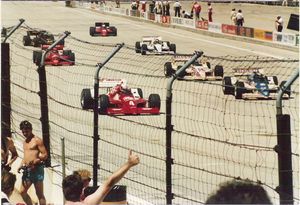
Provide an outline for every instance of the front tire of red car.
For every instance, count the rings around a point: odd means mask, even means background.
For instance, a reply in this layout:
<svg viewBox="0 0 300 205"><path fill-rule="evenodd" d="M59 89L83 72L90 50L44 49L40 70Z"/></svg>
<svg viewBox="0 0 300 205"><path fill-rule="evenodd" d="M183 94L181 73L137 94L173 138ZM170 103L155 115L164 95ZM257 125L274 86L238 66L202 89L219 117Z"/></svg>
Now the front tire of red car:
<svg viewBox="0 0 300 205"><path fill-rule="evenodd" d="M99 98L99 114L107 114L107 110L109 106L109 97L107 95L103 94L104 95L100 95Z"/></svg>
<svg viewBox="0 0 300 205"><path fill-rule="evenodd" d="M159 95L157 94L150 94L148 100L149 109L150 108L156 108L160 109L161 104L161 100Z"/></svg>

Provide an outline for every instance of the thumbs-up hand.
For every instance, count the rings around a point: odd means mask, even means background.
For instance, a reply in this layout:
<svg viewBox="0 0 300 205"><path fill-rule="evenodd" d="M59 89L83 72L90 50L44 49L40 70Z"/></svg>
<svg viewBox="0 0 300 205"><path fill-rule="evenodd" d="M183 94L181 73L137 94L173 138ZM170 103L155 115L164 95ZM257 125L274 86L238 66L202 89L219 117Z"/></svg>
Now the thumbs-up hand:
<svg viewBox="0 0 300 205"><path fill-rule="evenodd" d="M139 159L138 155L133 153L132 150L129 150L128 159L128 164L129 162L130 166L134 166L138 164L140 160Z"/></svg>

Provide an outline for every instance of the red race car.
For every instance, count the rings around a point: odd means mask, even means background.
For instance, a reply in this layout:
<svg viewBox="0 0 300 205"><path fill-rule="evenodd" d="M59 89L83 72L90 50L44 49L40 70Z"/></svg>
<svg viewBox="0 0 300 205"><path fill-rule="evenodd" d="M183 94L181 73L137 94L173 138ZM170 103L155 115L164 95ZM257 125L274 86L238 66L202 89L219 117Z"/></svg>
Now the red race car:
<svg viewBox="0 0 300 205"><path fill-rule="evenodd" d="M108 88L108 94L99 94L99 114L116 115L126 115L149 114L153 114L155 115L160 114L160 110L161 102L159 94L150 94L148 99L144 99L142 90L139 88L131 88L131 89L126 86L126 81L121 79L114 80L112 79L101 79L99 85L100 88ZM81 93L81 105L83 109L93 109L93 105L94 99L93 97L94 93L94 89L83 89Z"/></svg>
<svg viewBox="0 0 300 205"><path fill-rule="evenodd" d="M90 35L93 36L117 36L117 28L113 26L110 26L109 23L96 22L95 25L95 27L90 27Z"/></svg>
<svg viewBox="0 0 300 205"><path fill-rule="evenodd" d="M64 50L64 45L56 45L53 49L46 54L45 61L45 65L62 66L70 66L75 64L75 54L70 50ZM33 51L33 62L38 66L39 66L41 61L42 55L42 51ZM49 45L42 45L42 50L48 49Z"/></svg>

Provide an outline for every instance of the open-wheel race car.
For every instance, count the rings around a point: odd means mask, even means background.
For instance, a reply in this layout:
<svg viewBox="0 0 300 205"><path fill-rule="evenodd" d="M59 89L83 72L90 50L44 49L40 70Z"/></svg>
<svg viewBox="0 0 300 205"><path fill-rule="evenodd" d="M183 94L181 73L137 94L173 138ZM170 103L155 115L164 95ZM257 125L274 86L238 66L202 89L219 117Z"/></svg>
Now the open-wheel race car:
<svg viewBox="0 0 300 205"><path fill-rule="evenodd" d="M117 36L117 28L113 26L110 26L109 23L105 22L105 23L100 22L96 22L95 25L95 27L90 27L90 31L89 31L91 36Z"/></svg>
<svg viewBox="0 0 300 205"><path fill-rule="evenodd" d="M279 88L283 86L286 81L282 81L279 85L277 76L267 76L261 73L262 71L261 69L259 73L255 71L248 75L237 77L233 77L225 76L222 83L223 85L223 93L226 95L234 95L236 99L276 99L278 92ZM289 86L283 94L283 98L286 99L290 98L291 92L291 87Z"/></svg>
<svg viewBox="0 0 300 205"><path fill-rule="evenodd" d="M196 61L192 64L182 73L177 77L182 78L200 80L221 80L223 79L224 71L222 66L221 65L217 65L213 68L211 68L211 66L210 62L208 62L206 58L202 58L200 61ZM166 62L164 65L164 74L167 78L171 76L178 70L189 60L190 60L193 55L185 54L181 55L175 55L173 58L172 62Z"/></svg>
<svg viewBox="0 0 300 205"><path fill-rule="evenodd" d="M136 42L135 47L136 54L137 53L141 53L142 55L146 55L147 53L156 54L175 54L176 52L176 45L174 44L172 44L168 41L162 41L162 38L159 36L143 36L141 41Z"/></svg>
<svg viewBox="0 0 300 205"><path fill-rule="evenodd" d="M42 45L50 45L54 43L55 41L54 35L44 30L40 31L34 30L29 30L31 31L27 31L27 35L23 36L23 45L26 46L30 46L39 47ZM63 45L64 45L64 41L63 40L58 44Z"/></svg>
<svg viewBox="0 0 300 205"><path fill-rule="evenodd" d="M121 79L100 79L99 88L106 88L107 93L99 95L99 109L98 107L99 114L114 115L127 115L148 114L152 114L156 115L160 113L161 100L159 94L150 94L148 99L143 98L143 93L142 89L138 88L128 88L125 80ZM94 95L94 89L82 89L81 96L81 105L83 109L93 109Z"/></svg>
<svg viewBox="0 0 300 205"><path fill-rule="evenodd" d="M45 59L45 65L60 66L70 66L75 64L75 54L70 50L64 50L64 45L56 45L53 49L46 54ZM42 55L42 51L33 51L33 63L34 63L38 66L39 66L41 61ZM48 49L49 45L42 45L42 50Z"/></svg>

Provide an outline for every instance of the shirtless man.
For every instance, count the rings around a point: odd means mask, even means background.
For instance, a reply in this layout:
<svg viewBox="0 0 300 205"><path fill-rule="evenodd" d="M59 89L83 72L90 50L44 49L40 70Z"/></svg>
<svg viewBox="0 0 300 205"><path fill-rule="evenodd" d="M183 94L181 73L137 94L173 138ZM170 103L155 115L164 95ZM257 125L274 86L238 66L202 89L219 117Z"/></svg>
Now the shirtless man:
<svg viewBox="0 0 300 205"><path fill-rule="evenodd" d="M3 137L1 140L1 168L2 172L4 170L9 171L11 170L11 166L13 162L17 159L18 155L16 148L12 139L10 138L12 137ZM11 155L10 158L9 160L9 155Z"/></svg>
<svg viewBox="0 0 300 205"><path fill-rule="evenodd" d="M43 162L47 159L48 155L45 147L43 143L42 139L36 136L32 132L32 124L28 121L22 121L20 124L20 129L22 133L26 139L23 143L24 157L19 168L18 167L18 172L23 168L22 185L20 191L20 193L24 201L27 205L31 205L32 201L30 197L27 192L31 185L34 184L37 196L39 200L39 204L42 205L46 204L46 200L43 191L44 167Z"/></svg>
<svg viewBox="0 0 300 205"><path fill-rule="evenodd" d="M128 155L128 159L127 162L116 171L92 194L88 196L82 201L80 201L80 196L82 192L83 187L83 183L79 175L77 174L70 175L65 178L62 183L63 191L64 196L66 200L65 204L68 205L79 205L92 204L96 205L101 203L105 197L117 182L121 180L122 178L127 172L131 168L139 163L139 157L130 150Z"/></svg>

